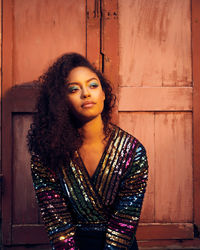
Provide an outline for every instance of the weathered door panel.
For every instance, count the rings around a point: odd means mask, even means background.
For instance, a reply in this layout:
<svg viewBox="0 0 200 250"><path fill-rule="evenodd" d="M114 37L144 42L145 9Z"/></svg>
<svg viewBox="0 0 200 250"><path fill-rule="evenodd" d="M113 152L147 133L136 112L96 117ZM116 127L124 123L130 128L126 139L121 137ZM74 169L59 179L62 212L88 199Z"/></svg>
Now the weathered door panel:
<svg viewBox="0 0 200 250"><path fill-rule="evenodd" d="M2 160L4 180L3 204L2 213L3 220L2 227L4 245L27 244L43 244L49 242L43 226L35 199L30 171L30 156L27 149L26 135L31 122L31 116L34 111L34 107L38 91L30 82L37 79L57 57L64 53L74 51L86 55L86 4L85 0L72 1L58 0L59 1L49 0L42 1L36 0L31 1L19 0L4 0L3 5L3 79L2 85L3 121L2 127L3 131L3 138ZM25 87L24 82L29 82Z"/></svg>
<svg viewBox="0 0 200 250"><path fill-rule="evenodd" d="M14 148L12 157L13 161L13 173L12 171L13 179L13 207L12 211L13 217L13 224L17 225L24 224L31 224L38 223L38 208L35 202L35 194L33 188L31 177L29 162L30 162L30 157L27 150L27 142L26 137L32 118L31 120L30 114L19 113L13 113L12 118L13 150Z"/></svg>
<svg viewBox="0 0 200 250"><path fill-rule="evenodd" d="M38 93L37 87L30 82L38 78L59 55L68 52L78 52L88 57L91 62L95 64L97 68L108 73L112 70L109 79L114 82L118 75L114 71L114 64L117 68L116 58L117 52L117 41L114 41L115 47L109 46L110 40L107 40L106 34L117 36L117 6L116 1L112 1L111 6L107 1L83 0L76 1L72 0L67 1L63 0L46 0L42 1L36 0L31 1L19 0L4 0L3 3L3 35L4 39L3 48L3 139L4 145L3 152L3 173L5 177L3 200L3 245L9 245L42 244L49 243L39 213L37 205L35 201L30 172L30 157L26 145L26 136L31 120L32 113L35 112L34 107ZM106 59L107 65L104 64L104 51L108 52ZM116 31L111 30L112 24L114 22ZM112 9L112 18L108 15ZM104 37L102 31L104 23ZM113 3L115 8L111 8Z"/></svg>
<svg viewBox="0 0 200 250"><path fill-rule="evenodd" d="M192 152L192 116L191 112L161 112L155 114L155 188L155 222L170 223L193 223L193 183Z"/></svg>
<svg viewBox="0 0 200 250"><path fill-rule="evenodd" d="M193 70L193 125L193 179L193 184L194 188L193 192L194 202L193 200L194 208L194 213L193 215L195 228L197 237L198 237L200 230L200 198L199 200L200 194L199 195L200 185L200 169L199 165L200 161L200 135L199 131L200 117L199 106L200 108L200 70L199 72L200 64L200 45L199 47L200 41L200 2L197 0L192 0L192 4L191 8L192 14L192 56L193 62L192 60Z"/></svg>
<svg viewBox="0 0 200 250"><path fill-rule="evenodd" d="M193 239L193 166L192 151L193 139L192 134L193 118L192 114L193 108L193 93L191 53L191 15L190 0L177 1L135 0L119 1L119 72L120 76L119 97L119 122L120 126L139 138L146 148L149 158L149 180L140 223L137 234L139 239Z"/></svg>
<svg viewBox="0 0 200 250"><path fill-rule="evenodd" d="M42 74L55 59L56 58L64 53L76 51L86 56L86 9L85 0L67 0L69 1L62 0L32 0L31 2L26 0L13 0L13 14L14 18L13 23L13 55L14 53L13 62L13 85L19 84L32 81Z"/></svg>
<svg viewBox="0 0 200 250"><path fill-rule="evenodd" d="M121 79L120 86L191 86L192 82L191 53L191 17L190 0L160 0L119 0L119 25L120 47L120 72Z"/></svg>
<svg viewBox="0 0 200 250"><path fill-rule="evenodd" d="M3 209L2 213L3 221L2 227L3 237L3 245L26 244L43 244L48 242L47 236L44 230L44 227L40 221L38 206L37 206L31 178L30 167L30 156L28 152L26 144L27 144L26 137L31 121L31 115L34 111L34 106L38 92L38 91L30 86L25 88L21 87L13 88L4 95L3 100L3 104L7 111L3 113L3 144L4 146L2 150L3 154L2 160L3 160L4 187L3 196Z"/></svg>
<svg viewBox="0 0 200 250"><path fill-rule="evenodd" d="M154 214L154 207L155 201L154 192L155 194L154 186L155 170L154 155L155 151L154 136L154 129L155 125L154 120L154 114L153 116L151 112L120 112L119 115L119 124L127 131L131 134L132 134L142 142L142 143L145 142L145 146L148 150L148 158L149 166L151 166L151 171L149 172L148 187L147 191L145 196L144 205L142 209L141 220L141 222L149 223L153 223L155 221ZM143 125L148 124L148 126L144 129L141 125L141 120L143 124Z"/></svg>

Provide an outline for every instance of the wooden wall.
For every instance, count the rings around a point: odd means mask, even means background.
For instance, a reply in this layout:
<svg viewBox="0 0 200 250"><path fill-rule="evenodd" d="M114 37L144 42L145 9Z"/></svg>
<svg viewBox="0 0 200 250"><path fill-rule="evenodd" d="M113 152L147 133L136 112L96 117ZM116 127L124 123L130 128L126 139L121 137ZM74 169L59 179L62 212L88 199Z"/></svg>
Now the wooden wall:
<svg viewBox="0 0 200 250"><path fill-rule="evenodd" d="M133 0L124 1L119 1L120 47L120 92L119 113L120 125L129 131L141 140L147 148L149 155L150 175L148 191L143 214L143 220L153 222L192 222L192 103L192 86L191 43L191 21L190 0L159 1Z"/></svg>
<svg viewBox="0 0 200 250"><path fill-rule="evenodd" d="M1 217L2 211L2 181L2 168L1 157L1 153L0 155L0 246L1 248L2 238L1 221L2 215ZM0 46L2 49L2 27L0 24ZM0 72L0 98L2 99L1 87L2 85L2 75ZM2 3L0 0L0 18L2 24ZM1 59L2 55L1 50L0 48L0 67L2 70L2 64ZM1 124L2 124L1 119L1 101L0 104L0 128L2 127ZM1 133L2 129L0 129L0 151L1 149Z"/></svg>
<svg viewBox="0 0 200 250"><path fill-rule="evenodd" d="M30 83L25 87L21 86L38 78L57 57L66 52L75 51L87 56L112 81L119 100L115 116L120 126L135 136L143 143L147 150L149 162L149 180L140 223L137 234L140 247L159 247L163 249L174 246L179 247L199 247L200 243L197 239L198 231L194 232L194 228L200 226L198 211L199 205L198 198L200 182L194 173L200 174L197 170L199 163L199 158L193 155L193 147L198 153L198 144L194 139L193 135L197 130L198 97L200 82L198 76L198 67L194 68L199 57L194 60L198 46L198 37L193 41L194 24L199 25L200 21L197 8L193 7L196 11L195 18L191 7L192 3L200 9L199 0L69 0L31 0L3 0L3 28L2 63L3 139L2 158L4 179L3 208L3 238L5 249L20 249L20 243L23 250L27 244L39 245L36 249L42 249L48 241L42 225L35 200L30 173L29 163L30 157L27 150L25 137L30 123L37 91ZM195 68L197 73L193 76Z"/></svg>
<svg viewBox="0 0 200 250"><path fill-rule="evenodd" d="M2 228L3 234L3 244L5 249L9 246L17 250L19 245L33 244L40 245L37 249L42 249L44 244L49 244L46 234L43 227L35 197L30 171L30 156L28 152L26 136L32 119L31 117L34 110L35 101L37 96L37 90L32 86L31 82L37 79L52 63L56 58L64 53L75 51L86 56L86 0L69 1L61 0L46 0L42 1L38 0L29 1L23 0L5 0L3 3L3 85L2 93L3 109L3 139L4 145L2 154L3 156L3 174L4 180L3 187L4 191L3 196L3 224ZM22 86L26 83L26 88ZM21 250L25 247L21 245Z"/></svg>
<svg viewBox="0 0 200 250"><path fill-rule="evenodd" d="M160 240L184 238L189 240L193 233L194 214L193 183L193 96L191 34L191 0L166 0L162 1L152 0L119 0L119 75L120 79L119 88L119 122L120 126L134 135L144 144L147 150L149 159L149 180L141 219L140 228L148 222L152 229L147 235L141 234L139 229L137 234L139 239L149 238ZM167 228L167 224L173 227L180 236L175 236L171 229ZM155 234L153 229L156 225L161 228ZM166 233L160 233L165 222ZM151 245L141 242L140 246L149 246Z"/></svg>

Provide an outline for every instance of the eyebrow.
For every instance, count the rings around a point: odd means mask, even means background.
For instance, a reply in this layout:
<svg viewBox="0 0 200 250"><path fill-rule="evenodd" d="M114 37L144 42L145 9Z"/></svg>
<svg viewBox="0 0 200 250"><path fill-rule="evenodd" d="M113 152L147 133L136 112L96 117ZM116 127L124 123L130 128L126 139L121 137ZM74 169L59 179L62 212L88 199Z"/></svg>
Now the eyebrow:
<svg viewBox="0 0 200 250"><path fill-rule="evenodd" d="M98 79L94 77L93 77L89 79L85 82L90 82L92 80L97 80L98 82Z"/></svg>
<svg viewBox="0 0 200 250"><path fill-rule="evenodd" d="M67 85L68 86L73 84L80 85L78 82L68 82ZM91 81L91 80L95 80L98 81L98 79L94 77L91 78L85 81L87 82L87 83Z"/></svg>

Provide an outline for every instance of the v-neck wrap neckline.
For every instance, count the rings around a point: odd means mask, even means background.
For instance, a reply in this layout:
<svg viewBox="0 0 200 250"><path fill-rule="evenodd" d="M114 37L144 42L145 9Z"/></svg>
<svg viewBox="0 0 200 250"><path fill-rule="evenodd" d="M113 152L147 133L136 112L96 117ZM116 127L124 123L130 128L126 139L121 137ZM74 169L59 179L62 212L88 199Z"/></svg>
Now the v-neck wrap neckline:
<svg viewBox="0 0 200 250"><path fill-rule="evenodd" d="M84 162L79 151L80 150L75 151L75 157L79 158L82 166L84 169L89 178L92 180L98 172L101 167L101 165L106 153L111 141L112 141L114 134L116 128L113 126L106 144L102 154L93 174L91 176L89 173L87 167Z"/></svg>
<svg viewBox="0 0 200 250"><path fill-rule="evenodd" d="M80 220L86 224L95 222L96 223L107 223L110 211L115 200L116 192L118 191L121 180L124 173L133 160L133 155L137 147L137 140L126 132L116 126L113 126L113 130L108 141L94 174L90 178L90 176L79 153L76 151L74 155L70 160L70 163L62 168L62 171L65 190L78 215L80 216Z"/></svg>

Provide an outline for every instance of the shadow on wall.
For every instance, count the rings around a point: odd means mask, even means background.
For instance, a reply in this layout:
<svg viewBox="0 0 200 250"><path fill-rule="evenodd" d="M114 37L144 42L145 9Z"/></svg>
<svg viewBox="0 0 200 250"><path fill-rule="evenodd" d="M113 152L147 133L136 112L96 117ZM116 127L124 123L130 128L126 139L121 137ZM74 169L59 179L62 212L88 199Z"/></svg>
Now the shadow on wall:
<svg viewBox="0 0 200 250"><path fill-rule="evenodd" d="M21 250L26 248L33 249L51 249L49 245L49 241L43 225L35 198L35 193L33 189L32 179L30 169L30 155L28 151L26 138L32 119L32 115L35 111L35 103L40 89L37 81L15 86L9 90L3 98L2 103L2 142L4 146L2 148L2 165L3 183L1 191L2 193L2 205L1 234L0 238L1 242L1 246L0 249L17 249Z"/></svg>

